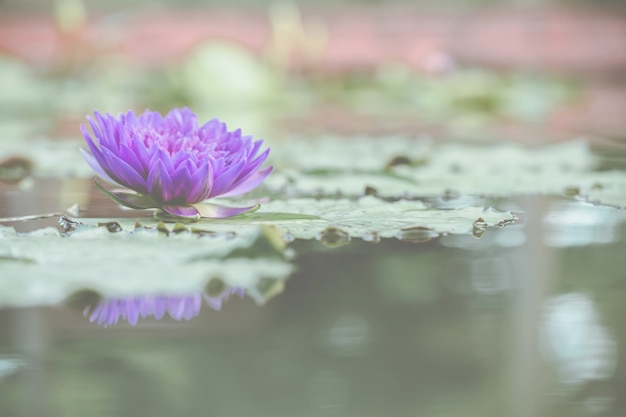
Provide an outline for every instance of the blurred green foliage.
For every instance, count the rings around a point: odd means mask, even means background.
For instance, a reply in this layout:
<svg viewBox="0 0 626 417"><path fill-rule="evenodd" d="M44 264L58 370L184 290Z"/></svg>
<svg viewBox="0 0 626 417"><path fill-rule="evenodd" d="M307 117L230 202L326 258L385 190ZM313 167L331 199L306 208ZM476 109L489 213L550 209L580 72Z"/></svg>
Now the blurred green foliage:
<svg viewBox="0 0 626 417"><path fill-rule="evenodd" d="M499 73L482 69L459 68L437 75L420 73L400 64L383 64L372 73L327 75L317 72L296 74L235 44L224 41L207 41L194 49L181 61L153 69L141 68L116 55L101 54L82 64L69 63L50 68L37 68L10 57L0 57L0 133L19 137L20 129L30 132L39 120L49 132L50 123L62 120L79 120L96 109L114 114L133 108L137 111L148 108L165 112L175 106L189 106L203 119L218 117L226 121L232 120L245 130L266 133L282 121L304 118L323 119L326 109L332 109L340 119L342 113L369 118L373 124L378 120L409 119L420 125L447 125L471 128L502 122L540 123L556 109L572 101L576 96L577 86L563 80L527 73Z"/></svg>

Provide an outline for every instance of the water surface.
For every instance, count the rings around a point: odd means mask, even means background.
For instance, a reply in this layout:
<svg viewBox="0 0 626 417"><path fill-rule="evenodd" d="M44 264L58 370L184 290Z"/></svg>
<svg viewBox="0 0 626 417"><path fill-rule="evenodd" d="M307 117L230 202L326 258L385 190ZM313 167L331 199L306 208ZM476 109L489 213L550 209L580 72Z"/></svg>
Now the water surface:
<svg viewBox="0 0 626 417"><path fill-rule="evenodd" d="M197 299L189 304L173 304L155 313L155 293L136 294L135 305L143 308L147 318L123 319L106 327L91 315L99 303L113 301L86 287L56 305L0 308L0 416L166 416L177 415L252 416L615 416L626 415L623 317L626 312L626 257L625 212L572 199L538 197L499 201L500 207L517 207L522 221L502 228L489 227L480 234L381 239L378 243L357 239L347 241L297 240L289 244L284 258L296 268L284 282L267 281L254 288L266 298L243 291L242 298L234 294L215 305L225 289L213 280L199 292L180 295ZM31 192L3 190L2 216L61 211L68 200L55 183L37 182ZM81 197L89 216L98 217L118 209L90 191ZM57 222L56 218L11 224L24 232ZM130 267L127 274L143 273ZM172 276L171 280L184 280L186 276ZM18 286L21 277L12 276Z"/></svg>

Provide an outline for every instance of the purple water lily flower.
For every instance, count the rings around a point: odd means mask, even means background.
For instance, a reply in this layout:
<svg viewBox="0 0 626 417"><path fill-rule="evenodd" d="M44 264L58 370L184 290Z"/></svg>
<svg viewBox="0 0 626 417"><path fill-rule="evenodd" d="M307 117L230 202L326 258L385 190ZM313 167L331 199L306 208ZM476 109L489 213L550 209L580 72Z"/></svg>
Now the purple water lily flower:
<svg viewBox="0 0 626 417"><path fill-rule="evenodd" d="M193 218L207 217L216 218L233 216L257 209L258 205L240 208L230 207L203 202L214 197L231 197L243 194L257 187L271 174L272 167L261 168L269 153L269 148L260 153L263 140L253 140L252 136L243 136L240 129L228 131L226 125L215 118L200 126L196 115L188 108L171 110L166 116L148 110L136 117L132 111L116 116L94 112L95 118L87 117L92 133L82 124L81 129L90 150L81 150L86 160L99 176L110 183L120 185L133 191L109 191L97 184L102 191L122 205L137 209L157 208L175 216Z"/></svg>
<svg viewBox="0 0 626 417"><path fill-rule="evenodd" d="M209 307L217 311L221 310L223 301L227 299L233 294L237 294L240 298L244 296L244 289L228 288L217 296L210 296L204 293L185 295L154 295L133 297L117 299L106 299L100 302L94 307L88 305L83 311L83 315L89 318L89 322L94 322L105 327L117 324L120 320L126 320L133 326L137 324L139 318L153 317L158 320L162 319L166 314L178 321L191 319L199 315L203 299Z"/></svg>

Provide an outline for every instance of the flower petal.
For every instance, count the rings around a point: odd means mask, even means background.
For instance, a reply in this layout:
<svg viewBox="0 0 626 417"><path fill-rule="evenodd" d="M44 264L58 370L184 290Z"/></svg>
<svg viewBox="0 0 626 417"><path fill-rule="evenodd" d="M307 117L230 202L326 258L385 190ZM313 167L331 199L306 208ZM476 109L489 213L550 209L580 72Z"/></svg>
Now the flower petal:
<svg viewBox="0 0 626 417"><path fill-rule="evenodd" d="M130 134L130 140L128 146L130 150L134 152L144 170L144 172L148 169L151 157L147 147L146 146L139 137L137 133L134 132Z"/></svg>
<svg viewBox="0 0 626 417"><path fill-rule="evenodd" d="M201 216L198 209L192 205L162 205L161 209L170 214L174 216L186 218L192 218L199 219Z"/></svg>
<svg viewBox="0 0 626 417"><path fill-rule="evenodd" d="M146 178L147 165L144 165L135 151L125 145L121 144L119 151L119 157L132 167L142 178Z"/></svg>
<svg viewBox="0 0 626 417"><path fill-rule="evenodd" d="M113 151L105 147L101 147L102 154L106 162L107 172L109 176L121 184L138 192L142 193L146 191L146 180L130 165Z"/></svg>
<svg viewBox="0 0 626 417"><path fill-rule="evenodd" d="M267 157L269 153L269 149L254 160L248 163L241 171L234 182L230 185L229 189L233 189L244 183L250 177L254 174L254 173L261 165Z"/></svg>
<svg viewBox="0 0 626 417"><path fill-rule="evenodd" d="M153 169L153 165L158 161L160 161L167 172L170 173L174 171L174 167L171 160L170 155L163 149L158 147L152 156L150 161L149 170Z"/></svg>
<svg viewBox="0 0 626 417"><path fill-rule="evenodd" d="M89 152L81 148L80 151L86 161L89 165L101 178L110 183L117 185L122 185L110 178L110 177L103 169L98 162L94 156Z"/></svg>
<svg viewBox="0 0 626 417"><path fill-rule="evenodd" d="M167 308L167 302L165 298L157 296L154 302L154 312L153 314L156 319L159 320L163 318L166 312Z"/></svg>
<svg viewBox="0 0 626 417"><path fill-rule="evenodd" d="M219 196L229 191L233 184L236 180L247 162L243 159L238 162L232 165L225 171L215 178L211 192L209 197Z"/></svg>
<svg viewBox="0 0 626 417"><path fill-rule="evenodd" d="M159 204L157 203L148 196L134 193L124 192L116 192L110 191L101 186L98 181L94 179L94 182L97 187L110 198L122 205L130 208L137 209L143 209L158 208Z"/></svg>
<svg viewBox="0 0 626 417"><path fill-rule="evenodd" d="M198 128L198 121L196 116L189 108L185 107L181 109L173 109L166 115L165 120L170 123L174 124L178 129L184 133L197 130Z"/></svg>
<svg viewBox="0 0 626 417"><path fill-rule="evenodd" d="M81 125L80 128L81 131L91 152L94 156L100 165L105 169L108 168L104 165L105 163L104 156L103 156L99 146L97 146L84 125Z"/></svg>
<svg viewBox="0 0 626 417"><path fill-rule="evenodd" d="M225 193L220 195L220 197L232 197L240 195L248 192L257 187L270 175L273 170L273 166L270 166L254 173L234 187L234 188L229 191Z"/></svg>
<svg viewBox="0 0 626 417"><path fill-rule="evenodd" d="M139 317L139 311L140 303L138 299L133 299L126 303L126 318L129 323L133 326L137 324Z"/></svg>
<svg viewBox="0 0 626 417"><path fill-rule="evenodd" d="M153 166L151 166L147 181L147 191L154 200L162 202L166 202L172 199L173 195L173 188L171 179L161 160L157 160Z"/></svg>
<svg viewBox="0 0 626 417"><path fill-rule="evenodd" d="M93 134L95 138L102 138L103 134L97 121L92 118L91 116L87 116L86 118L92 130ZM84 135L89 134L85 126L81 125L81 131L82 129Z"/></svg>
<svg viewBox="0 0 626 417"><path fill-rule="evenodd" d="M231 217L250 212L256 211L260 207L259 203L253 206L240 208L241 207L232 207L219 205L208 203L199 203L191 205L196 208L202 218L222 218Z"/></svg>
<svg viewBox="0 0 626 417"><path fill-rule="evenodd" d="M222 307L222 302L223 300L221 296L215 297L209 297L208 295L204 294L203 293L203 298L205 301L213 310L220 311Z"/></svg>
<svg viewBox="0 0 626 417"><path fill-rule="evenodd" d="M209 198L213 185L213 168L211 163L207 161L207 162L198 167L197 171L193 173L190 180L193 186L186 199L189 203L196 203Z"/></svg>
<svg viewBox="0 0 626 417"><path fill-rule="evenodd" d="M241 170L235 181L231 184L230 189L237 187L253 175L253 174L261 165L267 157L269 153L269 149L252 161L248 161L246 166Z"/></svg>
<svg viewBox="0 0 626 417"><path fill-rule="evenodd" d="M167 300L167 307L169 315L174 319L178 321L182 319L184 312L184 300L177 298L171 298Z"/></svg>
<svg viewBox="0 0 626 417"><path fill-rule="evenodd" d="M171 173L170 176L172 183L172 199L185 200L189 194L190 190L193 188L193 184L191 181L191 175L189 170L186 164L183 164ZM192 203L197 201L186 201Z"/></svg>
<svg viewBox="0 0 626 417"><path fill-rule="evenodd" d="M137 117L136 124L140 127L145 128L149 128L163 124L163 117L160 113L156 112L146 109L144 113Z"/></svg>
<svg viewBox="0 0 626 417"><path fill-rule="evenodd" d="M101 135L97 137L101 146L104 145L114 147L116 144L116 139L113 128L112 124L115 124L115 120L110 114L103 115L99 112L94 112L94 113L101 132Z"/></svg>
<svg viewBox="0 0 626 417"><path fill-rule="evenodd" d="M269 154L270 150L269 148L262 153L256 157L257 158L252 159L253 155L249 156L248 160L248 164L242 173L242 175L246 175L251 172L257 169L267 158Z"/></svg>

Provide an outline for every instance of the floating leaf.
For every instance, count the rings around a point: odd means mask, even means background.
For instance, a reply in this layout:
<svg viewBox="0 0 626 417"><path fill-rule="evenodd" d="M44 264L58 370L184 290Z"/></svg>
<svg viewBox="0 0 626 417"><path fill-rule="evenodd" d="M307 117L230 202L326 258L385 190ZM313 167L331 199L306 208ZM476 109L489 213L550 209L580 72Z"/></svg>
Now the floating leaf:
<svg viewBox="0 0 626 417"><path fill-rule="evenodd" d="M403 200L390 202L371 196L366 196L357 200L345 199L321 199L305 198L286 200L276 200L265 203L253 214L230 218L201 220L193 223L193 233L226 233L245 234L254 233L259 226L266 225L274 227L283 235L283 239L315 239L328 227L340 228L349 234L351 238L367 238L374 233L377 238L394 238L402 228L425 227L440 233L468 234L472 232L473 224L479 217L483 218L488 226L516 222L516 216L509 212L478 206L466 206L451 210L441 210L432 208L420 201ZM81 219L81 221L97 222L116 221L126 231L134 231L136 219L118 218L114 219ZM156 227L168 234L174 229L155 219L141 219L143 227ZM290 213L288 217L277 213Z"/></svg>
<svg viewBox="0 0 626 417"><path fill-rule="evenodd" d="M230 233L216 233L204 236L192 233L162 234L152 227L130 228L128 222L108 219L106 222L96 222L91 226L81 227L64 238L56 229L50 228L22 234L11 228L0 226L0 306L23 306L60 303L71 294L82 289L89 289L109 298L118 298L147 294L184 294L202 291L210 279L218 277L231 287L248 289L255 300L261 303L265 301L257 287L261 279L285 280L294 268L279 256L246 258L247 253L257 253L255 248L260 245L266 250L273 247L260 226L251 227L234 235ZM237 249L239 257L225 257ZM148 218L146 223L155 221Z"/></svg>

